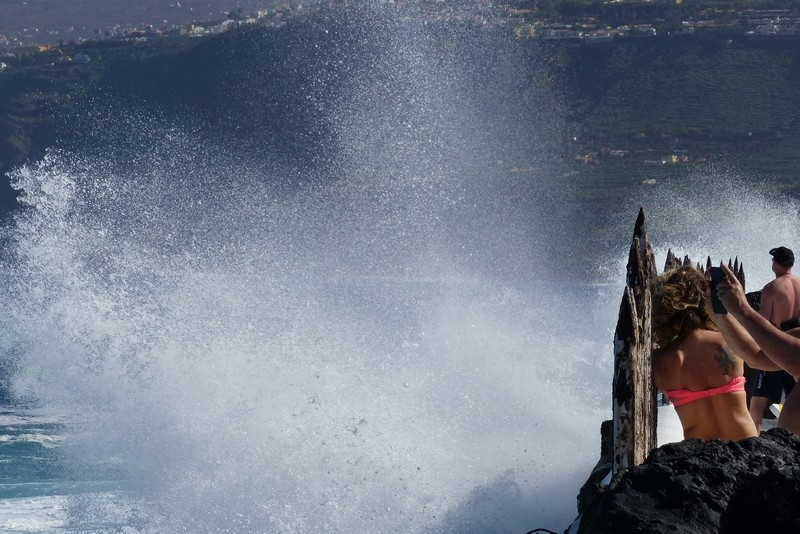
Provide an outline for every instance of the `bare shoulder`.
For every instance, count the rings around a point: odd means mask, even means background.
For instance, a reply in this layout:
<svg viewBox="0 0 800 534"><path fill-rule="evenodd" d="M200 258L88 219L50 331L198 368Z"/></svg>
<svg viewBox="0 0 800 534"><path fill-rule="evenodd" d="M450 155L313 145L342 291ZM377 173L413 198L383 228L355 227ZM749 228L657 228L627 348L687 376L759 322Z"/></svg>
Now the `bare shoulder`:
<svg viewBox="0 0 800 534"><path fill-rule="evenodd" d="M761 290L762 298L765 294L769 295L773 294L778 291L782 281L780 278L776 278L767 283Z"/></svg>
<svg viewBox="0 0 800 534"><path fill-rule="evenodd" d="M673 347L667 347L663 348L658 348L653 350L652 357L653 366L659 368L669 367L679 365L682 359L682 353L680 350Z"/></svg>
<svg viewBox="0 0 800 534"><path fill-rule="evenodd" d="M717 331L705 330L697 330L697 336L698 342L707 348L713 348L718 349L723 348L727 348L727 343L721 333Z"/></svg>
<svg viewBox="0 0 800 534"><path fill-rule="evenodd" d="M794 276L780 276L771 281L762 288L762 299L765 292L769 295L771 294L792 292L793 288L800 287L800 281Z"/></svg>
<svg viewBox="0 0 800 534"><path fill-rule="evenodd" d="M683 359L681 351L675 348L661 348L653 350L652 367L653 375L656 387L661 391L667 391L673 389L677 389L681 387L680 370L682 366Z"/></svg>
<svg viewBox="0 0 800 534"><path fill-rule="evenodd" d="M693 333L696 339L699 343L704 344L725 345L725 340L721 333L717 331L700 329L701 330L695 330Z"/></svg>
<svg viewBox="0 0 800 534"><path fill-rule="evenodd" d="M670 353L676 352L675 349L667 348L662 348L661 347L653 349L652 354L653 358L662 358L666 355Z"/></svg>

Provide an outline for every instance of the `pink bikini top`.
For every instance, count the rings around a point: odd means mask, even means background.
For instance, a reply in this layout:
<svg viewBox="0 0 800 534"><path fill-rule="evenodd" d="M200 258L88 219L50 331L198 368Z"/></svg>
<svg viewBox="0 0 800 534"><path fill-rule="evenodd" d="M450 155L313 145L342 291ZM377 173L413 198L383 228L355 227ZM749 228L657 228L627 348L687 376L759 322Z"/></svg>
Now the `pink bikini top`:
<svg viewBox="0 0 800 534"><path fill-rule="evenodd" d="M743 375L732 379L725 385L711 388L699 391L692 391L685 389L670 390L665 392L674 406L680 406L697 400L702 398L734 392L745 391L745 379Z"/></svg>

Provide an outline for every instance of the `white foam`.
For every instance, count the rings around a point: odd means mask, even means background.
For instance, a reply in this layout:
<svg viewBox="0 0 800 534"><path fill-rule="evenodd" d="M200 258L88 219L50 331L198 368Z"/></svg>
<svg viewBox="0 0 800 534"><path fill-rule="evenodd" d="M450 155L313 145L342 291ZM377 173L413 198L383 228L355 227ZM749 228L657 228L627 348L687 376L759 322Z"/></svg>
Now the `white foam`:
<svg viewBox="0 0 800 534"><path fill-rule="evenodd" d="M24 433L26 434L7 435L0 435L0 443L38 443L47 448L55 447L64 440L64 436L39 433Z"/></svg>
<svg viewBox="0 0 800 534"><path fill-rule="evenodd" d="M65 524L67 516L64 496L43 496L41 497L31 497L0 500L0 531L21 533L34 532L39 533L56 531L62 529Z"/></svg>

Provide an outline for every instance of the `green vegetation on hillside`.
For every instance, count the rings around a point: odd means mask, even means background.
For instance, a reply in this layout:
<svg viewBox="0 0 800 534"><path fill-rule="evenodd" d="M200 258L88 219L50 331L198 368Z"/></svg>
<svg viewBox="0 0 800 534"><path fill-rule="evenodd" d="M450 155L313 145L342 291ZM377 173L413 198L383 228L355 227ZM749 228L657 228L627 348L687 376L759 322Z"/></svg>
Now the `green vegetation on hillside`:
<svg viewBox="0 0 800 534"><path fill-rule="evenodd" d="M46 149L70 131L64 120L86 106L85 102L98 87L118 77L113 68L130 62L140 64L173 58L185 53L197 44L198 40L184 39L146 43L126 43L118 41L94 41L80 45L70 44L62 46L59 50L6 59L7 68L0 72L0 177L11 169L31 159L40 158ZM13 194L4 178L0 192L0 212L8 211L14 204ZM91 60L87 64L70 60L78 51L87 54Z"/></svg>
<svg viewBox="0 0 800 534"><path fill-rule="evenodd" d="M517 39L512 46L525 48L533 69L545 68L563 98L564 148L568 163L583 171L588 167L575 158L589 154L594 174L643 176L653 172L647 161L678 154L693 162L719 158L745 171L797 187L796 169L800 166L800 37L753 37L708 34L704 35L624 39L598 44ZM325 134L327 88L336 86L334 65L353 57L319 50L318 46L338 46L336 39L364 40L347 28L336 38L330 20L317 25L297 21L282 28L237 30L213 37L142 42L100 41L62 47L61 52L49 52L8 60L9 67L0 73L0 175L31 158L39 158L49 145L80 134L71 120L98 101L150 106L179 117L199 117L220 136L249 133L264 141L258 148L287 154L301 164L319 156ZM92 59L87 64L63 59L81 51ZM483 29L473 28L459 34L462 39L478 38ZM9 209L10 192L3 193L1 210ZM519 112L533 117L537 110L530 109Z"/></svg>
<svg viewBox="0 0 800 534"><path fill-rule="evenodd" d="M665 155L675 151L688 151L691 157L721 157L751 172L778 176L791 184L800 160L800 95L797 89L800 78L800 38L743 38L676 37L635 40L599 45L563 45L553 53L560 59L556 76L561 78L567 93L569 121L586 150L608 147Z"/></svg>

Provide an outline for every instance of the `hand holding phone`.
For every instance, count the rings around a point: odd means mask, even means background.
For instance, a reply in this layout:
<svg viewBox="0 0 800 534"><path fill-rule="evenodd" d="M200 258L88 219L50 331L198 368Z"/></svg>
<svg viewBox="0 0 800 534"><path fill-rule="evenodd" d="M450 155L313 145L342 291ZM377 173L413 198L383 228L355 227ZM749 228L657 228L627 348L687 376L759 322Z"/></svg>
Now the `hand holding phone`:
<svg viewBox="0 0 800 534"><path fill-rule="evenodd" d="M725 275L721 267L711 267L710 271L711 279L711 296L713 312L717 314L726 314L728 313L723 303L719 298L717 291L717 285L718 283L726 280Z"/></svg>

